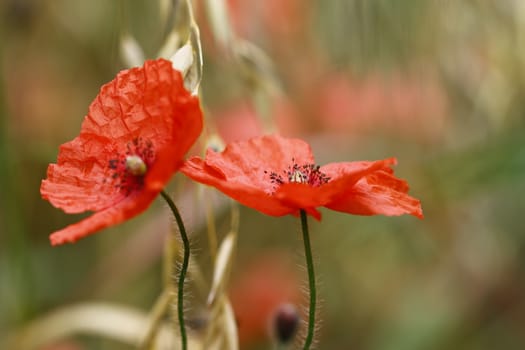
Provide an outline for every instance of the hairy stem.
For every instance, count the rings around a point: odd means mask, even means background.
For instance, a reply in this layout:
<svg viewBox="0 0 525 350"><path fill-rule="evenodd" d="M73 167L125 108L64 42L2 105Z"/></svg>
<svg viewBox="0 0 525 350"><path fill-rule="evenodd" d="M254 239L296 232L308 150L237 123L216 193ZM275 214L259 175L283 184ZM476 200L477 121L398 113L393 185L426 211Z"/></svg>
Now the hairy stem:
<svg viewBox="0 0 525 350"><path fill-rule="evenodd" d="M182 218L176 206L173 201L165 191L161 191L161 196L165 199L173 214L177 223L183 244L183 258L182 265L178 282L178 299L177 304L178 318L180 329L181 340L182 346L182 350L187 350L187 337L184 318L184 305L183 301L184 291L184 283L188 268L189 263L190 251L189 241L186 232Z"/></svg>
<svg viewBox="0 0 525 350"><path fill-rule="evenodd" d="M300 210L301 223L307 267L309 284L309 310L308 327L307 336L304 343L303 350L308 350L313 342L314 334L315 323L316 303L316 292L315 277L314 266L310 242L307 218L307 214L304 210Z"/></svg>

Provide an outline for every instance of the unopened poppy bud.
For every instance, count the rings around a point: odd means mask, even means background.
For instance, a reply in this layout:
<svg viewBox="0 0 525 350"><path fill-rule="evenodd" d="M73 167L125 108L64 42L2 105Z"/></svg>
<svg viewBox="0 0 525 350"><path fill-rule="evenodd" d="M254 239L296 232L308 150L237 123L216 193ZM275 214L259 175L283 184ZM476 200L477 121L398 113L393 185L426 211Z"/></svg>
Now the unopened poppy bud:
<svg viewBox="0 0 525 350"><path fill-rule="evenodd" d="M275 337L279 344L286 344L290 342L294 337L296 333L299 326L300 317L297 309L293 304L286 303L279 306L275 313L272 324L272 330Z"/></svg>
<svg viewBox="0 0 525 350"><path fill-rule="evenodd" d="M136 155L130 155L126 157L125 166L127 171L132 175L137 176L141 176L145 174L147 170L147 167L145 163L142 158Z"/></svg>

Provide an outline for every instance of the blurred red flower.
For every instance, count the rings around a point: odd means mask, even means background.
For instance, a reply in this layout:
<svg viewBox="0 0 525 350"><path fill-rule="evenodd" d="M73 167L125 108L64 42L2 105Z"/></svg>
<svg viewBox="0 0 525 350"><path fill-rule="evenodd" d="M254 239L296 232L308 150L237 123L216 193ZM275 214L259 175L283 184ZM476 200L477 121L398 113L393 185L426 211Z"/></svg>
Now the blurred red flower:
<svg viewBox="0 0 525 350"><path fill-rule="evenodd" d="M106 227L120 223L143 212L163 188L172 175L182 164L184 155L196 140L202 129L203 121L198 99L185 90L181 74L173 69L170 61L160 59L145 62L144 66L121 71L115 79L102 87L98 95L90 106L89 111L83 122L79 136L60 146L57 164L50 164L47 171L47 179L42 181L40 192L43 198L67 213L96 212L89 217L54 233L50 237L52 245L73 242Z"/></svg>
<svg viewBox="0 0 525 350"><path fill-rule="evenodd" d="M263 134L263 127L261 122L257 115L255 110L249 102L241 101L215 110L210 113L214 116L215 125L218 133L226 143L249 139Z"/></svg>
<svg viewBox="0 0 525 350"><path fill-rule="evenodd" d="M321 81L306 85L316 87L306 92L307 109L314 111L316 119L320 122L320 126L329 131L361 134L365 132L384 130L390 133L409 137L420 141L429 142L439 140L443 133L447 114L447 104L445 95L437 80L429 73L425 74L405 73L393 73L388 77L375 73L369 73L364 79L360 80L350 78L340 74L325 74Z"/></svg>
<svg viewBox="0 0 525 350"><path fill-rule="evenodd" d="M262 33L259 32L268 32L272 37L281 39L274 43L278 44L284 42L283 38L289 39L304 31L309 19L310 8L315 5L303 0L289 0L285 1L277 0L267 0L263 1L253 0L228 0L227 3L231 18L235 31L243 37L253 38Z"/></svg>
<svg viewBox="0 0 525 350"><path fill-rule="evenodd" d="M269 126L278 129L281 135L288 135L297 134L301 131L300 128L299 117L295 108L289 101L282 97L278 98L271 98L269 109L270 109L271 120L266 120L258 116L257 111L252 103L247 100L237 100L227 106L220 108L212 109L210 114L214 116L214 120L218 133L226 143L247 140L264 134L265 122L267 123L266 128Z"/></svg>
<svg viewBox="0 0 525 350"><path fill-rule="evenodd" d="M301 283L294 268L293 262L287 254L272 253L259 256L255 259L242 264L243 268L233 281L230 290L230 297L238 325L239 342L242 348L254 343L261 341L271 335L271 323L276 311L283 305L294 305L299 306L302 300Z"/></svg>
<svg viewBox="0 0 525 350"><path fill-rule="evenodd" d="M391 167L397 163L395 158L376 161L366 161L333 163L320 167L315 165L310 146L305 141L272 135L255 138L245 141L230 143L222 153L208 149L205 158L192 157L181 168L182 172L194 180L215 187L227 195L245 205L270 216L297 215L302 209L320 221L321 215L317 208L322 206L335 210L360 215L396 215L409 214L423 218L420 201L408 195L408 186L407 182L394 176Z"/></svg>

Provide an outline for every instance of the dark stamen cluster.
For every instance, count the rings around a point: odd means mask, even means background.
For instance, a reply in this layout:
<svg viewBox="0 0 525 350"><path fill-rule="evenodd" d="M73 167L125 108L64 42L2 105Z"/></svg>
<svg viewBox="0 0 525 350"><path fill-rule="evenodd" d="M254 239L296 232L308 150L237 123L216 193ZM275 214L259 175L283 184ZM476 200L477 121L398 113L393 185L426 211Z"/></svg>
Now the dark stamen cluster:
<svg viewBox="0 0 525 350"><path fill-rule="evenodd" d="M280 185L284 183L284 182L281 175L280 175L275 172L271 172L269 175L271 183L278 185ZM267 171L264 172L267 173Z"/></svg>
<svg viewBox="0 0 525 350"><path fill-rule="evenodd" d="M141 158L148 168L153 164L155 157L155 152L153 144L150 140L145 140L141 137L138 137L127 143L125 154L118 154L117 158L109 160L108 167L113 170L112 178L115 182L115 187L123 191L128 195L133 191L141 188L144 182L143 175L134 175L130 173L126 167L126 161L128 156L137 156Z"/></svg>
<svg viewBox="0 0 525 350"><path fill-rule="evenodd" d="M311 186L316 187L320 186L328 182L330 179L327 175L320 171L320 166L313 164L308 164L300 165L296 163L294 158L292 158L293 165L289 166L288 169L284 170L282 175L275 172L270 172L269 176L271 183L277 185L281 185L285 183L300 183L307 184ZM268 174L268 172L266 171L263 173Z"/></svg>

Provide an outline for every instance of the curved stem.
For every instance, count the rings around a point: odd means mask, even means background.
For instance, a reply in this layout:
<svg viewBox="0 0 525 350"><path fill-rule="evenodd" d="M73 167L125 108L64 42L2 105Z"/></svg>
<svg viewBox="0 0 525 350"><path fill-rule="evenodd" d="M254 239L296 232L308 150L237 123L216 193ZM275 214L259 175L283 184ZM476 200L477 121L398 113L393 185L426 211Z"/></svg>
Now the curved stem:
<svg viewBox="0 0 525 350"><path fill-rule="evenodd" d="M178 301L177 305L178 317L182 346L183 350L187 350L187 336L185 328L183 304L184 284L185 277L187 273L189 263L190 251L189 241L186 232L181 215L173 201L165 191L161 191L161 196L165 199L173 214L177 223L183 244L183 260L180 274L178 282Z"/></svg>
<svg viewBox="0 0 525 350"><path fill-rule="evenodd" d="M315 322L316 304L316 295L315 276L314 267L311 248L310 243L307 216L306 212L304 210L300 210L301 223L303 236L308 275L309 285L309 310L308 327L308 331L303 350L308 350L313 341L314 335Z"/></svg>

